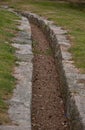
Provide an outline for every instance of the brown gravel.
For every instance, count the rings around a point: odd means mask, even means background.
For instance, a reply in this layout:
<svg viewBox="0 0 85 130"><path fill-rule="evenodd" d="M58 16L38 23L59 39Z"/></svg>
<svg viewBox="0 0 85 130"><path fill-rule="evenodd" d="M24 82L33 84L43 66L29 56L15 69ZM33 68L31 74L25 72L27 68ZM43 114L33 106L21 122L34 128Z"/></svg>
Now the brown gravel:
<svg viewBox="0 0 85 130"><path fill-rule="evenodd" d="M69 129L67 123L66 117L65 117L63 101L62 102L61 96L59 90L59 81L57 72L57 68L56 68L53 56L51 50L49 46L49 42L46 40L45 36L42 32L37 26L33 25L31 25L32 27L32 36L35 41L33 44L34 59L33 62L34 66L33 77L33 85L32 106L32 130L67 130Z"/></svg>

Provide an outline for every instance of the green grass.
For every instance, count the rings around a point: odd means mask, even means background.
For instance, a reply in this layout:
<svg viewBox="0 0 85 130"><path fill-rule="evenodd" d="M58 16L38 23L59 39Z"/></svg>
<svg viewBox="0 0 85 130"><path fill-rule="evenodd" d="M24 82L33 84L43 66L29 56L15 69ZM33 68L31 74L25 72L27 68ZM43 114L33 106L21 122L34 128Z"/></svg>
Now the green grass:
<svg viewBox="0 0 85 130"><path fill-rule="evenodd" d="M12 39L15 35L17 31L16 31L17 29L16 28L17 22L13 21L17 19L17 20L20 19L16 16L14 14L2 9L0 9L0 124L5 124L10 122L9 117L8 119L7 112L8 106L5 101L6 100L10 98L12 94L13 89L15 84L15 79L12 75L13 71L13 68L15 64L16 58L14 55L15 50L11 45L11 41Z"/></svg>
<svg viewBox="0 0 85 130"><path fill-rule="evenodd" d="M9 4L10 6L18 9L19 10L25 10L33 12L45 17L49 19L50 20L54 21L56 25L61 26L65 29L69 30L68 31L68 35L70 36L70 41L71 39L72 46L70 50L70 52L71 52L73 56L73 60L75 61L75 65L79 68L80 68L81 71L82 69L84 73L85 71L85 10L81 11L80 8L78 11L78 8L74 8L74 7L72 8L68 3L62 2L47 1L37 0L31 1L33 0L19 0L19 2L11 2L10 0Z"/></svg>

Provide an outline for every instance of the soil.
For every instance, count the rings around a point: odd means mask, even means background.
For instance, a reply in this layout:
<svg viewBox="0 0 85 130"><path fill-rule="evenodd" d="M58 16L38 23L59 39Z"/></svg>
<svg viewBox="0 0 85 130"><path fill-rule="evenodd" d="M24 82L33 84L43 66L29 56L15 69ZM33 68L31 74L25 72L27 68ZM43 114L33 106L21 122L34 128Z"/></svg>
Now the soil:
<svg viewBox="0 0 85 130"><path fill-rule="evenodd" d="M55 64L55 63L52 52L50 48L49 43L46 38L45 36L40 29L36 26L32 24L31 23L32 31L32 36L34 41L33 44L34 59L33 60L34 67L33 74L33 80L32 93L33 91L32 100L32 130L69 130L68 124L67 121L64 110L64 105L61 97L62 97L59 90L60 85L59 84L59 78L56 65Z"/></svg>

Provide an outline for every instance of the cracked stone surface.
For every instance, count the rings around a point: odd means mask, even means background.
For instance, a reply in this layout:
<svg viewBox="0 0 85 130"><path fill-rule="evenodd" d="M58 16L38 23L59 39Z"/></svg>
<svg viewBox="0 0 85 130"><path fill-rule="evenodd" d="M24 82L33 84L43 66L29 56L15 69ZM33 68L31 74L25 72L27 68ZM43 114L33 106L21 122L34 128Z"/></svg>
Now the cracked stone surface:
<svg viewBox="0 0 85 130"><path fill-rule="evenodd" d="M17 37L14 37L12 47L13 45L16 49L15 56L20 60L16 62L19 64L14 69L14 76L17 80L16 86L14 90L12 99L9 100L9 108L8 112L11 119L14 125L10 126L0 126L0 130L31 130L31 106L32 84L32 76L33 66L32 61L33 57L32 48L31 31L31 28L29 23L27 19L28 18L23 17L22 16L20 21L18 21L22 24L19 26L18 27L19 31Z"/></svg>

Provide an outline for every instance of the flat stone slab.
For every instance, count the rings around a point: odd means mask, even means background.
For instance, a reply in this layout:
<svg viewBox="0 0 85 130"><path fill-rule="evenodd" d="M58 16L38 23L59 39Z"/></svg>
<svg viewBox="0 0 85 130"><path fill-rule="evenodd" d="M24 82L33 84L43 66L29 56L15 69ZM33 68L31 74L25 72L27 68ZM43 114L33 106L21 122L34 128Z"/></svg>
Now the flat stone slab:
<svg viewBox="0 0 85 130"><path fill-rule="evenodd" d="M16 129L17 130L23 127L24 130L24 128L26 129L31 128L31 104L32 88L32 75L33 67L32 60L33 56L32 49L31 32L30 24L29 23L27 19L27 18L22 17L21 24L18 28L20 29L19 34L14 40L12 46L16 48L15 56L20 60L16 62L19 64L14 69L14 76L17 80L16 87L14 90L13 96L11 100L10 98L9 104L10 104L8 112L11 119L13 123L19 125L19 127L12 128L11 126L7 128L9 128ZM20 40L25 41L21 43L20 44ZM29 40L31 41L29 44ZM24 126L28 126L27 128ZM25 57L25 61L24 59Z"/></svg>
<svg viewBox="0 0 85 130"><path fill-rule="evenodd" d="M22 126L24 127L20 126L0 126L0 130L30 130L32 129L28 126Z"/></svg>
<svg viewBox="0 0 85 130"><path fill-rule="evenodd" d="M12 121L13 125L7 126L0 126L0 130L31 130L31 109L32 91L32 79L33 65L32 61L33 57L32 48L31 29L29 22L27 18L23 17L20 14L21 20L17 21L20 23L20 26L18 26L19 31L17 35L13 40L12 46L16 48L15 52L15 56L16 56L18 60L15 62L18 64L14 69L14 74L13 74L16 79L17 79L15 89L14 89L12 98L8 101L9 105L9 111L8 109L9 116ZM9 10L12 11L13 13L13 10Z"/></svg>
<svg viewBox="0 0 85 130"><path fill-rule="evenodd" d="M32 46L31 45L23 44L12 44L13 46L17 48L16 53L21 54L33 54L32 51Z"/></svg>

